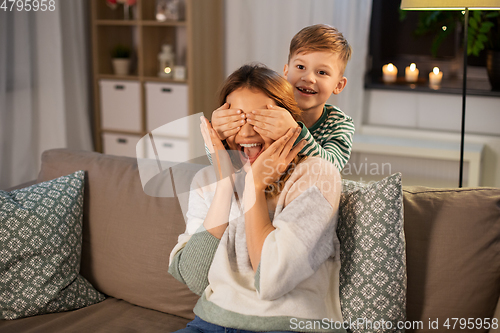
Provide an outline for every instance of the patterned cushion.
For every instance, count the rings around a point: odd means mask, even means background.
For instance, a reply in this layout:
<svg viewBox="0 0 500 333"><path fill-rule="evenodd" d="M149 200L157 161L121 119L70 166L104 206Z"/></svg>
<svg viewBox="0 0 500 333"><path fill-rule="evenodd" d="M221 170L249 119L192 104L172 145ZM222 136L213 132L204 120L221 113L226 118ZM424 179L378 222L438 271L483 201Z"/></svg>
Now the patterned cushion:
<svg viewBox="0 0 500 333"><path fill-rule="evenodd" d="M82 228L84 171L78 171L73 174L10 192L0 191L0 293L1 319L14 319L41 314L71 310L87 306L104 300L104 295L96 291L90 283L79 275L82 240Z"/></svg>
<svg viewBox="0 0 500 333"><path fill-rule="evenodd" d="M350 325L350 332L399 332L405 330L397 330L397 321L406 321L406 266L405 243L403 220L403 196L401 180L401 174L397 173L378 182L367 185L351 181L343 180L343 191L340 202L338 232L341 248L340 294L342 311L344 321L353 322L358 320L371 321L371 324Z"/></svg>

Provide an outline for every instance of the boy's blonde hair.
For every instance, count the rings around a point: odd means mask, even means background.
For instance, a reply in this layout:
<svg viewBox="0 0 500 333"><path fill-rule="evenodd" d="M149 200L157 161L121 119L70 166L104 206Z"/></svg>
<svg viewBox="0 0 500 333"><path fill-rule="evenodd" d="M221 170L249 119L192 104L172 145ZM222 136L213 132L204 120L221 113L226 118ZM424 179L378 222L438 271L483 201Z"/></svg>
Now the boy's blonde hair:
<svg viewBox="0 0 500 333"><path fill-rule="evenodd" d="M290 61L291 57L298 53L304 52L308 53L310 52L325 51L334 53L339 55L339 60L344 63L344 69L350 59L352 51L351 47L340 31L334 27L324 24L318 24L316 25L308 26L299 31L292 39L290 43L290 47L288 59L288 63Z"/></svg>

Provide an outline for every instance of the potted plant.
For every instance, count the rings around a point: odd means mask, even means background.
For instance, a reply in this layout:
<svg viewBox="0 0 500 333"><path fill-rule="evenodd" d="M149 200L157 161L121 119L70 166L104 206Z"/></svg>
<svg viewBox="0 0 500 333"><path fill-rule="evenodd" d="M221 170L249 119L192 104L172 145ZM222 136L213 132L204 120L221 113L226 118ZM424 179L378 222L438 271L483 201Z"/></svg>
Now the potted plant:
<svg viewBox="0 0 500 333"><path fill-rule="evenodd" d="M473 11L469 21L468 44L468 54L472 54L478 56L480 51L486 50L486 66L490 82L492 89L500 91L500 11Z"/></svg>
<svg viewBox="0 0 500 333"><path fill-rule="evenodd" d="M111 55L112 59L112 63L115 75L129 75L130 63L131 49L123 44L117 44L112 50Z"/></svg>
<svg viewBox="0 0 500 333"><path fill-rule="evenodd" d="M500 90L500 11L470 11L469 17L467 51L468 55L479 56L480 52L486 50L486 65L490 82L493 90ZM436 57L437 51L443 40L449 36L456 29L463 26L463 16L456 12L450 11L427 11L419 13L418 26L415 31L415 35L423 35L430 32L436 33L432 46L431 54ZM406 12L401 11L401 19L406 18Z"/></svg>

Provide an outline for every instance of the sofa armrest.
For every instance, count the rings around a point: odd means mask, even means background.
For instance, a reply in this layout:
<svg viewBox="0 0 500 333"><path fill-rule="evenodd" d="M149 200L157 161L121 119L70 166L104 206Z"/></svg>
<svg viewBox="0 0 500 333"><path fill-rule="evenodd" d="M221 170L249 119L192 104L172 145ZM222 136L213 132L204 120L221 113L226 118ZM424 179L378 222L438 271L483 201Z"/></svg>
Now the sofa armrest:
<svg viewBox="0 0 500 333"><path fill-rule="evenodd" d="M4 190L5 191L9 192L17 189L21 189L32 185L36 184L36 180L31 180L33 181L26 182Z"/></svg>

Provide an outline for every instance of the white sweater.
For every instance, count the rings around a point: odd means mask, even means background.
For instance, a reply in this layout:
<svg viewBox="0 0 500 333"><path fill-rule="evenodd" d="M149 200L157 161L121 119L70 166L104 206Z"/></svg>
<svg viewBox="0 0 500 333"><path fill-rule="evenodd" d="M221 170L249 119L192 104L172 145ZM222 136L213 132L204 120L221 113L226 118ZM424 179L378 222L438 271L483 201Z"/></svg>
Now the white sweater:
<svg viewBox="0 0 500 333"><path fill-rule="evenodd" d="M297 166L277 199L275 212L270 212L272 223L276 229L268 235L263 245L260 263L256 273L252 269L246 243L244 215L240 211L236 202L232 203L228 225L220 241L203 228L203 223L215 193L216 179L212 167L200 170L193 180L189 201L186 232L180 236L170 256L169 272L193 291L201 296L194 310L195 314L204 320L221 326L256 331L274 331L278 330L305 331L312 327L312 331L345 331L332 329L331 321L342 321L339 297L339 272L340 268L339 243L336 232L341 185L339 172L334 165L322 159L316 157L307 159Z"/></svg>

